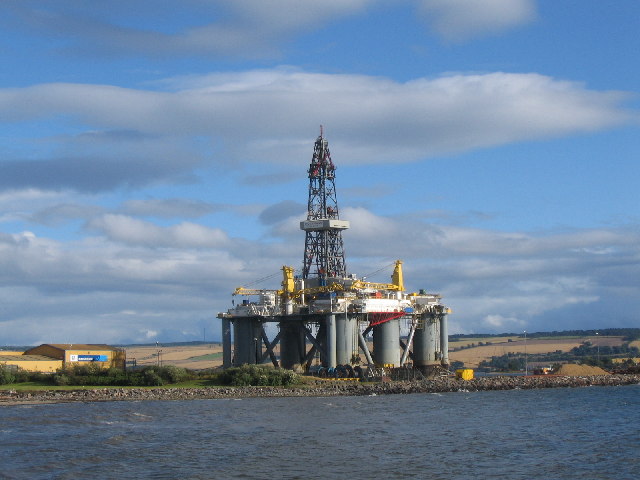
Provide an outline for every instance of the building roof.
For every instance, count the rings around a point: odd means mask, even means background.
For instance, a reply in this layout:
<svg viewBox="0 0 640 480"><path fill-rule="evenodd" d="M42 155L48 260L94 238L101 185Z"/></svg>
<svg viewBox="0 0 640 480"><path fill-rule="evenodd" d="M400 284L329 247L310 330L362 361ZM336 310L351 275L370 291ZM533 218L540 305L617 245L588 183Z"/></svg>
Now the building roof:
<svg viewBox="0 0 640 480"><path fill-rule="evenodd" d="M60 360L50 357L42 355L0 355L0 362L6 362L29 361L60 361Z"/></svg>
<svg viewBox="0 0 640 480"><path fill-rule="evenodd" d="M40 346L47 346L63 350L114 350L117 348L104 344L44 344Z"/></svg>

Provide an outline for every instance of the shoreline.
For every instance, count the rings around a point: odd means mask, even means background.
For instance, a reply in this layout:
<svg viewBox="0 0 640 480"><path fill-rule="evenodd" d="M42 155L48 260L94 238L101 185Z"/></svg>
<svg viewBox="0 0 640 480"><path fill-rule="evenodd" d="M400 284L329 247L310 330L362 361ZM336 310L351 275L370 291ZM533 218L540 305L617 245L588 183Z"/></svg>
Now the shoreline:
<svg viewBox="0 0 640 480"><path fill-rule="evenodd" d="M593 386L618 386L640 384L640 375L593 375L591 376L530 376L510 377L506 376L482 377L467 381L451 377L441 377L429 380L388 382L367 384L325 381L314 385L285 387L212 387L190 388L118 388L65 390L19 391L6 390L0 391L0 406L82 402L127 401L213 399L300 397L363 396L422 393L476 392L481 391L527 389L562 388L571 388Z"/></svg>

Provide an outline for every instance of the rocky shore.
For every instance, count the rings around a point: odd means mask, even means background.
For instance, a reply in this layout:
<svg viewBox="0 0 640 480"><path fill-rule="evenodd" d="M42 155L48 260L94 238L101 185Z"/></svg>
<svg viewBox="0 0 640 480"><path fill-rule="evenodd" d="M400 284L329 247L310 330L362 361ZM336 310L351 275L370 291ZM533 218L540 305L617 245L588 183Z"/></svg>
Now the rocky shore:
<svg viewBox="0 0 640 480"><path fill-rule="evenodd" d="M326 381L295 387L218 387L196 388L114 388L98 389L86 388L63 391L22 391L6 390L0 391L0 406L21 404L111 401L172 400L265 397L359 396L374 395L424 393L467 392L498 390L583 387L588 386L615 386L640 384L640 375L550 376L510 376L482 377L467 381L451 377L442 377L430 380L410 382L390 382L363 384L354 382Z"/></svg>

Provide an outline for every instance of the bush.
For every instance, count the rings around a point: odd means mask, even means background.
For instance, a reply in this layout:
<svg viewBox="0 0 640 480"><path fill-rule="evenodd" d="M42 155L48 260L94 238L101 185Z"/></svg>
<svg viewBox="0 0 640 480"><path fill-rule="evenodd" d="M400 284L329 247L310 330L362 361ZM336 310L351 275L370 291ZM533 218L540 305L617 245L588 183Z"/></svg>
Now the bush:
<svg viewBox="0 0 640 480"><path fill-rule="evenodd" d="M160 367L156 366L151 366L138 370L128 372L115 368L103 369L98 365L76 365L71 368L62 369L52 376L52 382L56 385L101 386L159 386L178 382L189 378L193 375L185 369L173 366Z"/></svg>
<svg viewBox="0 0 640 480"><path fill-rule="evenodd" d="M29 372L22 369L18 369L15 373L15 383L21 383L31 381L39 382L41 381L45 381L50 379L50 374L47 374L39 372Z"/></svg>
<svg viewBox="0 0 640 480"><path fill-rule="evenodd" d="M57 373L52 376L54 385L63 386L72 384L71 383L71 378L67 375L63 373Z"/></svg>
<svg viewBox="0 0 640 480"><path fill-rule="evenodd" d="M171 365L165 367L161 367L159 375L169 383L176 383L187 380L190 376L187 370L183 368L178 367Z"/></svg>
<svg viewBox="0 0 640 480"><path fill-rule="evenodd" d="M143 372L144 385L151 386L162 386L164 383L163 379L152 369L148 369Z"/></svg>
<svg viewBox="0 0 640 480"><path fill-rule="evenodd" d="M234 386L285 386L293 384L299 380L297 376L292 370L276 369L266 366L245 364L239 367L235 367L225 370L221 376L221 383Z"/></svg>
<svg viewBox="0 0 640 480"><path fill-rule="evenodd" d="M14 373L9 369L3 366L0 366L0 385L10 384L15 383L16 377Z"/></svg>
<svg viewBox="0 0 640 480"><path fill-rule="evenodd" d="M0 384L4 384L31 381L51 384L61 386L159 386L183 381L200 376L189 370L171 365L163 367L155 366L149 366L138 370L126 371L116 368L104 369L98 364L82 364L60 369L54 374L50 374L35 372L30 372L19 369L16 372L0 365ZM205 376L211 376L212 372L206 372Z"/></svg>

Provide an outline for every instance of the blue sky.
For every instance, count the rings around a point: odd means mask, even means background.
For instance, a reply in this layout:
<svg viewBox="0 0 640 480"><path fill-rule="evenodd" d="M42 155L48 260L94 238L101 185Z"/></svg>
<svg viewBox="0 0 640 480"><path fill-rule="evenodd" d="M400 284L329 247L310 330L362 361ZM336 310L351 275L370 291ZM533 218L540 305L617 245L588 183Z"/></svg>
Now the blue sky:
<svg viewBox="0 0 640 480"><path fill-rule="evenodd" d="M342 218L352 221L344 236L348 270L361 276L380 270L375 281L388 281L394 259L403 259L407 288L439 292L454 311L449 320L451 333L487 333L639 326L640 288L639 103L640 4L634 0L386 0L208 0L106 2L5 0L0 5L0 302L0 344L34 344L48 342L101 342L116 343L193 340L220 335L215 314L230 307L232 289L277 273L282 265L301 266L304 237L297 224L305 215L308 182L306 171L321 123L338 169L336 182ZM258 287L277 288L278 276Z"/></svg>

